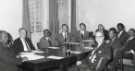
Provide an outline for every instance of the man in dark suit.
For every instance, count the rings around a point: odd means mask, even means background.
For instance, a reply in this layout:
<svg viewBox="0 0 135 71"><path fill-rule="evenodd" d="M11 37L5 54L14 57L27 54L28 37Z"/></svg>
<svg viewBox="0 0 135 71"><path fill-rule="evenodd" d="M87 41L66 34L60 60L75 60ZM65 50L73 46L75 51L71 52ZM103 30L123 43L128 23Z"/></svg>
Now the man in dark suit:
<svg viewBox="0 0 135 71"><path fill-rule="evenodd" d="M38 44L39 49L42 49L47 48L51 46L57 46L57 44L54 39L53 37L52 39L51 32L47 29L43 31L43 35L44 35L40 40L40 42Z"/></svg>
<svg viewBox="0 0 135 71"><path fill-rule="evenodd" d="M7 46L8 45L4 45L8 42L7 34L8 35L5 31L0 31L0 71L17 71L18 70L17 65L20 61L17 59L16 60L16 55L15 57L13 50L12 52L12 48Z"/></svg>
<svg viewBox="0 0 135 71"><path fill-rule="evenodd" d="M117 27L118 31L118 35L117 36L123 46L125 44L125 40L126 42L129 36L125 30L125 26L121 23L118 23Z"/></svg>
<svg viewBox="0 0 135 71"><path fill-rule="evenodd" d="M111 51L112 51L110 45L109 46L108 41L107 43L104 39L104 34L100 32L96 32L96 37L95 35L96 39L96 40L98 44L96 48L94 49L89 57L89 64L90 62L89 66L91 67L91 70L98 71L105 71L107 67L108 63L111 58L111 54L112 56Z"/></svg>
<svg viewBox="0 0 135 71"><path fill-rule="evenodd" d="M62 32L61 32L55 36L57 37L55 38L58 43L58 45L62 45L66 42L71 42L72 40L72 36L70 32L69 33L69 28L67 24L62 24Z"/></svg>
<svg viewBox="0 0 135 71"><path fill-rule="evenodd" d="M130 36L126 42L126 44L125 44L123 49L122 47L122 51L121 49L123 56L123 57L133 59L133 57L135 49L135 30L134 29L130 29L128 32ZM127 56L127 54L128 54L128 55Z"/></svg>
<svg viewBox="0 0 135 71"><path fill-rule="evenodd" d="M21 52L26 52L24 51L28 52L27 51L35 50L35 48L32 43L32 41L28 38L26 36L26 30L24 28L20 28L19 31L19 35L20 37L15 40L13 44L13 48L14 48L16 54L19 54Z"/></svg>
<svg viewBox="0 0 135 71"><path fill-rule="evenodd" d="M84 23L80 23L79 28L80 26L80 29L75 36L77 37L76 41L78 38L78 41L87 40L91 37L90 36L94 35L93 34L87 31L86 30L86 25Z"/></svg>
<svg viewBox="0 0 135 71"><path fill-rule="evenodd" d="M1 71L16 71L19 69L17 67L18 61L15 56L13 52L12 51L11 52L9 48L5 47L0 43L0 67Z"/></svg>
<svg viewBox="0 0 135 71"><path fill-rule="evenodd" d="M113 57L115 57L117 51L122 48L122 46L118 38L117 37L117 32L115 28L111 28L109 31L110 43L111 46L113 50Z"/></svg>
<svg viewBox="0 0 135 71"><path fill-rule="evenodd" d="M110 28L109 33L110 41L110 45L112 49L112 59L109 64L108 68L112 71L116 71L116 62L118 62L118 58L116 58L117 52L119 52L119 51L122 47L122 46L118 38L117 37L117 32L115 28Z"/></svg>

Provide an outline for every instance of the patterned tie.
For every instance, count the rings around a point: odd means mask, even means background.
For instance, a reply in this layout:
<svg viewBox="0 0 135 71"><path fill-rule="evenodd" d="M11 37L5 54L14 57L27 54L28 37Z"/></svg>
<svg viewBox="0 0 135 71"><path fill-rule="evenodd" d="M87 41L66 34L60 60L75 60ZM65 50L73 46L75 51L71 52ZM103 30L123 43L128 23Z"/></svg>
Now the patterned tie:
<svg viewBox="0 0 135 71"><path fill-rule="evenodd" d="M27 47L28 51L31 51L31 49L29 45L25 39L25 43Z"/></svg>

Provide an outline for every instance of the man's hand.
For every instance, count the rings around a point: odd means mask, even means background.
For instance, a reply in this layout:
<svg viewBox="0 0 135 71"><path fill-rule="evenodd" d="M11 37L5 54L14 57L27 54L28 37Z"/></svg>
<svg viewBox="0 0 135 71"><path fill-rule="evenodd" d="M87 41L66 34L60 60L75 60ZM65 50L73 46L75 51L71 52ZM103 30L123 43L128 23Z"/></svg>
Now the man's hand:
<svg viewBox="0 0 135 71"><path fill-rule="evenodd" d="M82 64L82 61L77 61L76 64L78 66Z"/></svg>

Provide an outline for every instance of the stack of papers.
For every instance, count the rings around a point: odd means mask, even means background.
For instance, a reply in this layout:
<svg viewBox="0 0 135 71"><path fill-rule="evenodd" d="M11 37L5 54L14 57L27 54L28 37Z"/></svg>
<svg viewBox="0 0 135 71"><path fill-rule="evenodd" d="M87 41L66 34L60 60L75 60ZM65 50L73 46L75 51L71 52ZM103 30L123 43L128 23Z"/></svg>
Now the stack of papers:
<svg viewBox="0 0 135 71"><path fill-rule="evenodd" d="M59 59L57 60L62 59L65 57L55 56L51 55L53 56L49 56L46 58L53 59Z"/></svg>

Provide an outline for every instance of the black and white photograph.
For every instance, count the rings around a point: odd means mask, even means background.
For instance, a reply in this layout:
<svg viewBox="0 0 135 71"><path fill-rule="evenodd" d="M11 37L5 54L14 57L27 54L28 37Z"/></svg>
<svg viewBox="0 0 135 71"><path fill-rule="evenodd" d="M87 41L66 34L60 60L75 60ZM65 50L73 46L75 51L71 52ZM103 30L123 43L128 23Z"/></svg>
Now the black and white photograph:
<svg viewBox="0 0 135 71"><path fill-rule="evenodd" d="M135 0L1 0L0 5L0 71L135 71Z"/></svg>

